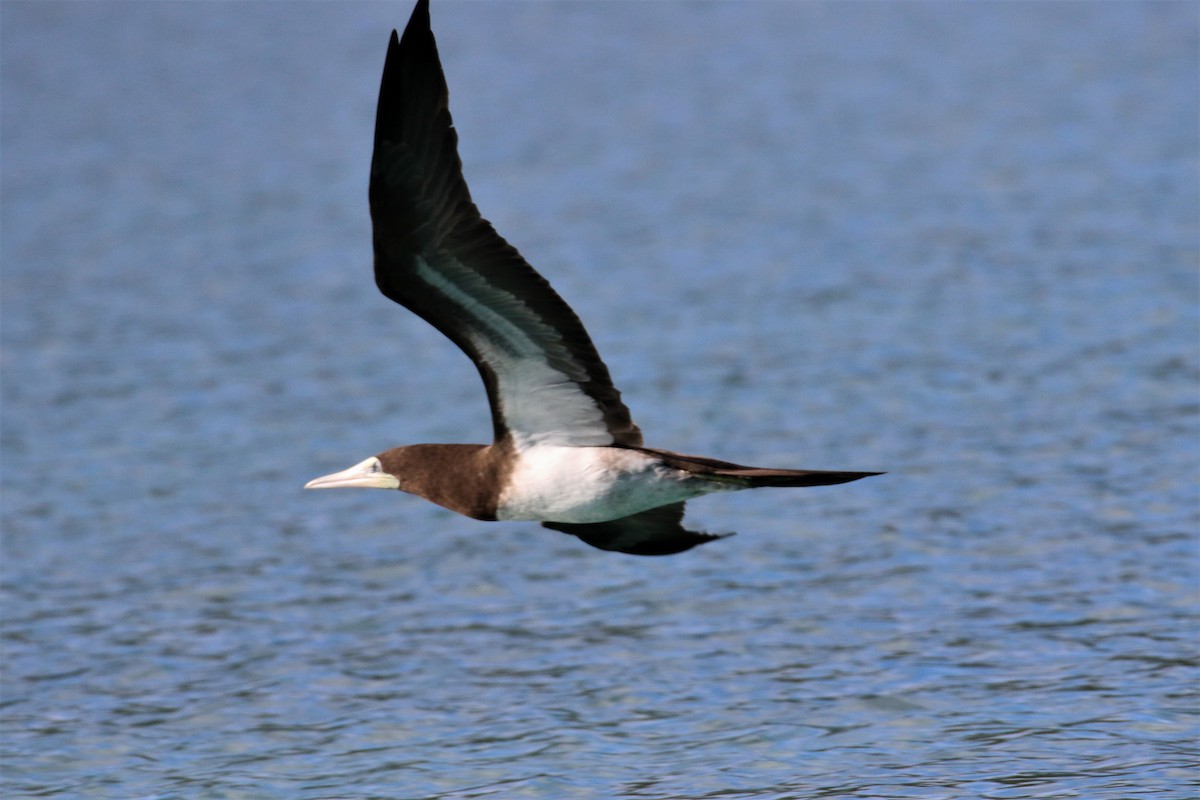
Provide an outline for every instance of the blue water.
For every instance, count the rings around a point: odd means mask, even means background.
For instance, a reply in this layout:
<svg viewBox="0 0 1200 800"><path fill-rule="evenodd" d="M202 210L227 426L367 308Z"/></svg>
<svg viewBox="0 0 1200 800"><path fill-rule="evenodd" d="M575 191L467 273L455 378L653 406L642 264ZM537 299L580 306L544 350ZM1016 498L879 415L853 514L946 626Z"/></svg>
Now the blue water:
<svg viewBox="0 0 1200 800"><path fill-rule="evenodd" d="M478 524L397 492L301 492L303 483L398 443L487 440L484 396L470 364L434 331L375 292L365 191L376 89L388 32L408 20L408 3L7 3L0 6L3 556L0 792L6 797L153 798L1180 798L1196 796L1200 585L1199 15L1195 3L435 3L433 11L468 176L478 205L581 313L651 445L766 465L888 471L888 475L840 487L718 496L689 504L696 525L740 535L667 560L616 556L530 524Z"/></svg>

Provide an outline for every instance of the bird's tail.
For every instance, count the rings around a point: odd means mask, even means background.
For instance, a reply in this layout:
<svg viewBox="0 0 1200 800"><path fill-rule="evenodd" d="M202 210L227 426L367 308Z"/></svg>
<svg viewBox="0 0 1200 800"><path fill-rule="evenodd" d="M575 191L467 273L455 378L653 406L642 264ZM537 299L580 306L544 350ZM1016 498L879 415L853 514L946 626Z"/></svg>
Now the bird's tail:
<svg viewBox="0 0 1200 800"><path fill-rule="evenodd" d="M692 456L648 448L634 448L655 456L668 465L693 474L697 477L717 482L734 484L746 488L775 487L804 487L839 484L885 473L872 472L817 470L798 470L751 467L704 457Z"/></svg>
<svg viewBox="0 0 1200 800"><path fill-rule="evenodd" d="M878 472L836 471L820 470L795 470L743 467L735 469L721 469L699 475L715 481L741 484L748 488L769 487L805 487L840 484L884 473Z"/></svg>

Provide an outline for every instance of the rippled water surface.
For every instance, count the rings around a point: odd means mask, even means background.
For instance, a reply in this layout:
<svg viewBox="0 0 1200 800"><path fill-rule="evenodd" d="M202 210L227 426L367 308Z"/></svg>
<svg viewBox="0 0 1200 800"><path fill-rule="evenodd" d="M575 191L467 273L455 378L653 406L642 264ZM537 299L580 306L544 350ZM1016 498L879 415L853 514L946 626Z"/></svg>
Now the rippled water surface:
<svg viewBox="0 0 1200 800"><path fill-rule="evenodd" d="M1182 798L1196 795L1199 343L1197 6L1192 3L434 4L469 179L479 206L580 311L651 445L770 465L889 471L848 486L708 498L689 505L693 522L740 535L669 559L608 554L530 524L480 524L395 492L300 492L305 481L406 441L483 441L489 426L481 388L468 362L430 328L378 295L372 283L365 185L377 84L388 32L407 21L408 3L3 3L2 8L3 541L2 795L6 797L167 798Z"/></svg>

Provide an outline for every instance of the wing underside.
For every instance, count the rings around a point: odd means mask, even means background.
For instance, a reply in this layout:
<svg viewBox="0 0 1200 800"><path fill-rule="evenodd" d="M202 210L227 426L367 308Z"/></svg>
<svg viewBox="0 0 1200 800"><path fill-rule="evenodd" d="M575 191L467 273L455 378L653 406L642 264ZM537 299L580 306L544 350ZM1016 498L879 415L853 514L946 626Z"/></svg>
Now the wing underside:
<svg viewBox="0 0 1200 800"><path fill-rule="evenodd" d="M601 549L639 555L669 555L685 551L693 547L733 534L714 534L685 530L682 525L685 503L678 502L607 522L585 524L542 522L544 527L573 535L590 545Z"/></svg>
<svg viewBox="0 0 1200 800"><path fill-rule="evenodd" d="M585 329L573 311L507 241L478 213L462 174L456 135L448 107L448 91L429 22L427 0L420 0L401 39L393 31L381 83L370 184L376 282L383 294L421 316L464 350L477 366L487 390L497 442L508 438L519 446L539 444L580 445L641 444L641 436Z"/></svg>

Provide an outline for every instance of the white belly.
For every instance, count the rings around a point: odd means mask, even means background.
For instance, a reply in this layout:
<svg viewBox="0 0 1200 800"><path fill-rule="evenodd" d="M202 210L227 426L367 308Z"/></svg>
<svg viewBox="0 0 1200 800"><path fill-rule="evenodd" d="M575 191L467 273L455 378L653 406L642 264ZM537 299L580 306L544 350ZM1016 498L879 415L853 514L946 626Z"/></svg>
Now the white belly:
<svg viewBox="0 0 1200 800"><path fill-rule="evenodd" d="M662 465L654 459L639 452L605 447L537 446L519 453L508 487L499 498L497 518L501 520L529 520L577 523L603 522L726 488L721 485L698 479L682 471Z"/></svg>

